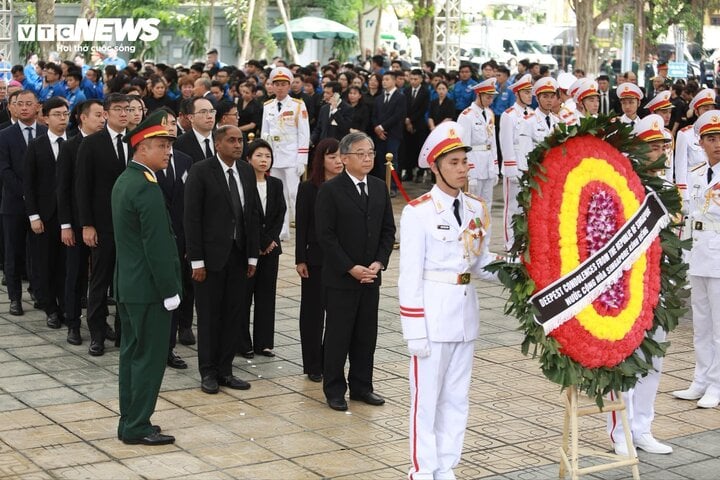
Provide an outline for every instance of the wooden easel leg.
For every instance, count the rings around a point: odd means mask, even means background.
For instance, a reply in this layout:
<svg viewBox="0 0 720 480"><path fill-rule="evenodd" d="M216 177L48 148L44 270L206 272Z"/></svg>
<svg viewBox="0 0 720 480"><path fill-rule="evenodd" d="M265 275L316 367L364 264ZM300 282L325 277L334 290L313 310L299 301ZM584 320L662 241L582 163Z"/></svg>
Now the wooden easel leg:
<svg viewBox="0 0 720 480"><path fill-rule="evenodd" d="M571 437L571 465L572 469L571 476L572 480L578 480L579 476L578 472L579 468L579 442L578 397L577 387L573 386L569 391L571 412L570 413Z"/></svg>
<svg viewBox="0 0 720 480"><path fill-rule="evenodd" d="M622 423L623 423L623 428L627 449L630 457L638 457L632 442L631 431L629 423L628 424L627 409L624 402L624 398L622 394L618 392L614 392L615 395L622 407L619 411ZM631 466L631 467L634 480L640 480L638 462Z"/></svg>
<svg viewBox="0 0 720 480"><path fill-rule="evenodd" d="M562 436L561 453L559 476L560 479L565 479L566 467L565 459L568 453L570 412L570 390L568 389L563 400L565 405L564 413L563 432Z"/></svg>

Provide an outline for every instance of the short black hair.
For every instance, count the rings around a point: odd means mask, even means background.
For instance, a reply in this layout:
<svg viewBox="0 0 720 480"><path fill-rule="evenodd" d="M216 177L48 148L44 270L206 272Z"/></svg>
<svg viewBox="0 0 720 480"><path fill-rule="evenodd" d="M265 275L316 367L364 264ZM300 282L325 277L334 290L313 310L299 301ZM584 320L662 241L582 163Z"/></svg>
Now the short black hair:
<svg viewBox="0 0 720 480"><path fill-rule="evenodd" d="M608 81L609 83L609 76L605 74L601 74L596 77L596 81Z"/></svg>
<svg viewBox="0 0 720 480"><path fill-rule="evenodd" d="M58 65L52 62L50 62L45 65L44 69L49 70L53 70L58 76L62 75L62 68Z"/></svg>
<svg viewBox="0 0 720 480"><path fill-rule="evenodd" d="M429 72L434 72L436 67L436 63L432 61L427 61L423 64L431 71Z"/></svg>
<svg viewBox="0 0 720 480"><path fill-rule="evenodd" d="M323 89L328 88L332 89L333 93L341 93L342 89L339 82L337 81L329 81L324 85Z"/></svg>
<svg viewBox="0 0 720 480"><path fill-rule="evenodd" d="M56 108L64 107L68 108L68 102L64 97L54 96L46 100L42 105L42 112L45 117L50 113L50 111Z"/></svg>
<svg viewBox="0 0 720 480"><path fill-rule="evenodd" d="M106 96L104 100L103 105L104 110L109 110L112 105L119 103L129 102L128 96L120 93L111 93Z"/></svg>
<svg viewBox="0 0 720 480"><path fill-rule="evenodd" d="M272 168L274 157L273 149L270 144L266 141L258 138L253 141L248 143L245 157L248 162L254 152L260 148L267 148L270 152L271 155L270 168Z"/></svg>

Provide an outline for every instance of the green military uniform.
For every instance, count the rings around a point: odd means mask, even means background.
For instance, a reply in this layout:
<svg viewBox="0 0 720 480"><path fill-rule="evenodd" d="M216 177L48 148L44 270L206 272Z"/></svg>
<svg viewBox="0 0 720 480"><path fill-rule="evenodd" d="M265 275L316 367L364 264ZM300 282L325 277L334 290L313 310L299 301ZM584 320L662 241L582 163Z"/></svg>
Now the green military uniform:
<svg viewBox="0 0 720 480"><path fill-rule="evenodd" d="M118 429L118 438L134 440L152 434L151 416L154 411L166 364L168 339L170 334L171 314L163 305L163 300L182 293L180 264L170 220L161 190L153 173L143 165L132 161L117 180L112 191L112 212L117 256L114 277L115 292L122 328L120 352L119 386L120 418Z"/></svg>

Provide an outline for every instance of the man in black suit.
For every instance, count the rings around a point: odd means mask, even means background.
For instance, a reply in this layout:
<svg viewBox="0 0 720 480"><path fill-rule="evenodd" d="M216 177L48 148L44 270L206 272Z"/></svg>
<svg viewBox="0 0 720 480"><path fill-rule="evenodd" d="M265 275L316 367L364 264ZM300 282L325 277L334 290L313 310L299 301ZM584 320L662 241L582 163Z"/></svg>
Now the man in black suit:
<svg viewBox="0 0 720 480"><path fill-rule="evenodd" d="M413 177L413 171L418 167L417 163L421 148L429 133L429 128L427 122L426 115L428 111L430 102L430 95L427 86L423 81L423 73L419 68L411 71L409 78L411 84L405 89L406 105L406 116L404 120L404 140L403 161L401 167L405 174L402 180L407 180L412 181Z"/></svg>
<svg viewBox="0 0 720 480"><path fill-rule="evenodd" d="M29 249L32 260L31 266L33 276L37 281L34 286L34 295L47 315L46 326L58 330L62 325L64 306L63 288L65 271L65 253L60 238L60 226L57 213L56 180L56 161L62 143L67 140L65 131L67 127L70 114L67 101L61 97L52 97L42 104L42 112L47 121L48 131L30 142L25 157L23 179L25 207L30 223L32 233L29 239Z"/></svg>
<svg viewBox="0 0 720 480"><path fill-rule="evenodd" d="M372 124L375 136L375 163L372 174L380 178L385 178L385 157L387 153L393 153L393 167L398 170L398 155L403 136L404 119L406 118L406 101L402 92L396 88L396 73L389 71L383 75L382 83L383 91L375 100L372 116ZM397 187L393 181L391 196L396 195Z"/></svg>
<svg viewBox="0 0 720 480"><path fill-rule="evenodd" d="M107 306L107 294L114 270L115 256L115 248L111 206L111 192L116 179L124 170L131 155L128 144L122 140L127 131L129 100L124 94L110 94L105 99L103 104L106 128L85 138L80 145L77 156L75 184L75 191L79 214L79 223L82 227L82 240L90 248L91 268L89 283L87 320L91 336L91 342L88 353L93 356L100 356L104 354L104 339L116 336L105 322L109 313ZM117 316L115 322L116 332L120 324Z"/></svg>
<svg viewBox="0 0 720 480"><path fill-rule="evenodd" d="M367 174L373 169L374 155L372 140L364 133L350 133L340 141L339 152L346 171L321 185L318 193L315 210L317 234L325 256L322 275L326 294L326 327L324 341L324 391L329 406L334 410L347 411L347 403L344 397L349 382L350 398L374 405L383 405L384 399L372 391L373 360L377 336L379 292L381 273L387 266L395 238L395 227L391 202L384 182ZM349 354L350 365L347 383L344 373L344 366Z"/></svg>
<svg viewBox="0 0 720 480"><path fill-rule="evenodd" d="M74 345L83 344L80 333L81 315L81 300L87 290L87 281L89 249L83 241L79 213L75 191L75 180L77 156L80 145L86 136L102 131L105 126L105 116L102 102L96 98L84 102L78 107L79 117L79 133L62 144L56 164L57 202L58 218L60 225L60 236L66 252L64 293L65 321L68 328L67 342Z"/></svg>
<svg viewBox="0 0 720 480"><path fill-rule="evenodd" d="M326 84L323 89L324 104L320 107L315 127L312 132L311 137L311 144L316 145L320 140L330 137L340 140L349 132L350 125L352 121L352 107L340 98L341 88L339 82L331 81Z"/></svg>
<svg viewBox="0 0 720 480"><path fill-rule="evenodd" d="M216 110L212 103L207 99L202 97L194 97L188 100L187 109L187 116L190 120L192 128L180 136L174 144L174 149L182 152L190 156L195 163L215 155L213 135L213 129L215 125L215 116Z"/></svg>
<svg viewBox="0 0 720 480"><path fill-rule="evenodd" d="M192 282L190 265L185 258L185 237L183 221L184 211L184 198L185 182L193 162L190 156L174 148L171 152L168 167L156 172L158 183L161 188L170 217L181 264L181 273L183 290L180 307L172 312L172 317L167 364L170 368L186 369L188 364L178 355L174 351L178 337L184 345L193 345L196 341L192 329L194 294ZM174 113L168 107L161 107L167 116L167 130L173 137L176 135L177 121Z"/></svg>
<svg viewBox="0 0 720 480"><path fill-rule="evenodd" d="M222 125L215 133L215 144L217 155L194 164L186 181L184 225L188 259L191 263L198 319L198 357L202 391L211 394L217 393L220 385L235 389L250 389L250 384L232 375L232 362L238 346L240 319L244 301L247 277L254 276L259 249L259 203L254 172L246 162L241 161L243 150L243 137L238 127Z"/></svg>
<svg viewBox="0 0 720 480"><path fill-rule="evenodd" d="M47 127L36 122L39 106L35 93L31 91L22 91L17 97L15 108L18 121L12 126L0 131L0 178L2 182L2 202L0 206L2 217L5 246L5 274L10 302L9 314L23 316L21 274L25 260L25 248L29 225L25 210L23 185L24 161L28 143L47 132Z"/></svg>

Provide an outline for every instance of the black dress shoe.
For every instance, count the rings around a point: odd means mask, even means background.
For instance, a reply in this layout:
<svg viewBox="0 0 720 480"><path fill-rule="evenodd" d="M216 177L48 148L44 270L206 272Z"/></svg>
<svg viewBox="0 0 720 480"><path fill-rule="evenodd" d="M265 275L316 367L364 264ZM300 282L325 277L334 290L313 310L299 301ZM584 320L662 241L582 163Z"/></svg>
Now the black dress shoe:
<svg viewBox="0 0 720 480"><path fill-rule="evenodd" d="M96 340L91 340L91 343L88 350L89 355L94 356L100 356L104 355L104 342Z"/></svg>
<svg viewBox="0 0 720 480"><path fill-rule="evenodd" d="M188 367L187 363L178 355L172 350L168 355L167 362L167 366L177 369L187 369Z"/></svg>
<svg viewBox="0 0 720 480"><path fill-rule="evenodd" d="M105 338L110 341L115 341L117 340L117 336L115 330L108 324L106 324Z"/></svg>
<svg viewBox="0 0 720 480"><path fill-rule="evenodd" d="M247 382L236 377L232 375L218 377L217 381L220 386L224 386L232 389L243 390L247 390L251 388L251 385Z"/></svg>
<svg viewBox="0 0 720 480"><path fill-rule="evenodd" d="M356 394L350 393L350 399L352 400L361 401L367 404L377 406L383 405L386 402L383 398L373 392L367 392L363 394Z"/></svg>
<svg viewBox="0 0 720 480"><path fill-rule="evenodd" d="M191 328L180 328L178 335L178 341L183 345L189 346L196 344L196 339L194 334Z"/></svg>
<svg viewBox="0 0 720 480"><path fill-rule="evenodd" d="M152 425L151 427L153 431L153 434L158 434L162 431L160 426L158 425ZM118 431L117 439L118 437L118 440L122 440L122 437Z"/></svg>
<svg viewBox="0 0 720 480"><path fill-rule="evenodd" d="M266 357L271 357L269 358L275 357L275 354L271 349L267 348L257 353Z"/></svg>
<svg viewBox="0 0 720 480"><path fill-rule="evenodd" d="M214 394L218 393L219 389L218 380L213 376L209 375L202 378L201 385L201 390L205 393L210 394Z"/></svg>
<svg viewBox="0 0 720 480"><path fill-rule="evenodd" d="M173 444L175 441L175 437L159 433L154 433L138 439L129 439L123 438L123 443L133 445L139 444L149 446Z"/></svg>
<svg viewBox="0 0 720 480"><path fill-rule="evenodd" d="M6 276L4 275L3 274L1 281L0 279L0 283L4 286L8 285L7 284Z"/></svg>
<svg viewBox="0 0 720 480"><path fill-rule="evenodd" d="M81 309L87 309L87 298L86 296L82 296L81 299L80 303L81 305Z"/></svg>
<svg viewBox="0 0 720 480"><path fill-rule="evenodd" d="M337 411L345 411L349 408L348 407L346 400L343 398L329 398L328 397L327 402L330 408Z"/></svg>
<svg viewBox="0 0 720 480"><path fill-rule="evenodd" d="M253 359L255 355L253 351L249 351L247 352L241 353L241 356L247 359Z"/></svg>
<svg viewBox="0 0 720 480"><path fill-rule="evenodd" d="M308 379L312 381L317 383L321 382L323 378L322 374L316 374L310 373L312 374L308 374Z"/></svg>
<svg viewBox="0 0 720 480"><path fill-rule="evenodd" d="M54 329L58 329L61 327L62 323L61 319L58 313L56 312L49 314L46 322L48 327Z"/></svg>
<svg viewBox="0 0 720 480"><path fill-rule="evenodd" d="M80 333L80 327L68 327L67 342L73 345L82 345L82 339Z"/></svg>
<svg viewBox="0 0 720 480"><path fill-rule="evenodd" d="M20 316L24 315L24 311L20 300L12 300L10 303L9 314L15 316Z"/></svg>

